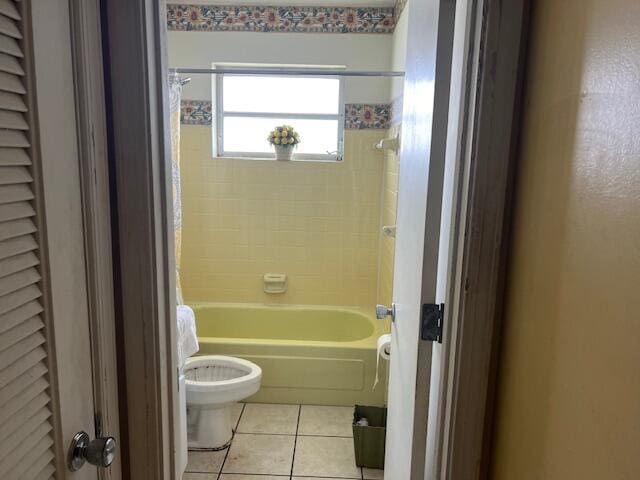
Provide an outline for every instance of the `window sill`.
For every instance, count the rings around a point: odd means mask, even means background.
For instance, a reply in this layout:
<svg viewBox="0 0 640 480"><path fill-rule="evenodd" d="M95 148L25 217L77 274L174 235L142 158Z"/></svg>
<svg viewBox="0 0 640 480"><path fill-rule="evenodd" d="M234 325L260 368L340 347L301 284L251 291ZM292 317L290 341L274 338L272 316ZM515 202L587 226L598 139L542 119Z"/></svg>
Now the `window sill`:
<svg viewBox="0 0 640 480"><path fill-rule="evenodd" d="M293 158L290 160L278 160L274 157L261 157L239 156L213 156L212 159L217 160L248 161L262 161L267 162L290 163L344 163L343 158L295 158L295 153Z"/></svg>

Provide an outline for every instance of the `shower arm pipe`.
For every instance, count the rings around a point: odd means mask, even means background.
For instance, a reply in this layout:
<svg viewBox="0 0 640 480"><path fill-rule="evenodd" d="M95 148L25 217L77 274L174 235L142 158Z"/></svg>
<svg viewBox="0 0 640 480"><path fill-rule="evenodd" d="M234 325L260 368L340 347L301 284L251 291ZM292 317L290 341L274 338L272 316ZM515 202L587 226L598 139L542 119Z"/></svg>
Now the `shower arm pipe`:
<svg viewBox="0 0 640 480"><path fill-rule="evenodd" d="M400 71L355 71L322 69L296 69L284 68L280 69L274 68L265 69L253 68L219 68L211 69L189 68L172 68L169 72L181 74L207 74L211 75L218 74L226 74L254 76L260 75L301 76L309 76L316 77L320 76L357 77L404 77L405 73Z"/></svg>

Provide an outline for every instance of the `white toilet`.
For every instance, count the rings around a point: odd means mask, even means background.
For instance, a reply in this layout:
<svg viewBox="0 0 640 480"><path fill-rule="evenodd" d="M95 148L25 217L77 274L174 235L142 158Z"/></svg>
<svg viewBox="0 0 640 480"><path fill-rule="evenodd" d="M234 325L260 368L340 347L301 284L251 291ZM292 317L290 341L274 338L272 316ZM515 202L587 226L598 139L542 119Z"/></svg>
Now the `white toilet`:
<svg viewBox="0 0 640 480"><path fill-rule="evenodd" d="M186 380L187 428L188 448L215 450L225 448L230 443L233 433L230 406L235 403L257 392L260 387L262 372L260 367L249 361L234 357L212 355L187 358L184 369Z"/></svg>

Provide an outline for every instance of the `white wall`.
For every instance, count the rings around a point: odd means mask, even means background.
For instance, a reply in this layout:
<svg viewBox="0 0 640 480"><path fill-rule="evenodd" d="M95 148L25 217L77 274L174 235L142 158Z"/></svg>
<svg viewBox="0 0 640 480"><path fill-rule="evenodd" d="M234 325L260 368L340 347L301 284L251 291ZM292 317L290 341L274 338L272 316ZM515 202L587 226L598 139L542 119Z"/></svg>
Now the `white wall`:
<svg viewBox="0 0 640 480"><path fill-rule="evenodd" d="M399 19L396 19L397 23L392 37L391 56L391 66L394 71L404 71L406 62L407 37L408 29L408 22L410 1L405 7ZM391 88L391 101L402 94L404 79L400 78L393 78Z"/></svg>
<svg viewBox="0 0 640 480"><path fill-rule="evenodd" d="M249 32L196 32L168 31L169 66L174 68L179 67L210 68L213 62L336 65L343 65L352 70L391 70L393 35L385 34L275 33ZM389 103L390 80L375 78L347 78L345 86L345 103ZM183 89L183 99L211 99L211 81L208 75L191 75L193 81Z"/></svg>

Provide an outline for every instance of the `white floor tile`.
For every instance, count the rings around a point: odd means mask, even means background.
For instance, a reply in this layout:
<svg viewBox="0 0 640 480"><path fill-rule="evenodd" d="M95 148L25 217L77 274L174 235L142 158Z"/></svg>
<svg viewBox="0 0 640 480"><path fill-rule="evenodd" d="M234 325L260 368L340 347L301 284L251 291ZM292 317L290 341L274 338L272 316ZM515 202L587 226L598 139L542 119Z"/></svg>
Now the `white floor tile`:
<svg viewBox="0 0 640 480"><path fill-rule="evenodd" d="M215 480L218 478L218 474L212 473L184 473L181 479L182 480Z"/></svg>
<svg viewBox="0 0 640 480"><path fill-rule="evenodd" d="M188 464L185 472L194 473L219 473L224 461L227 450L224 450L211 452L209 451L189 451L188 456Z"/></svg>
<svg viewBox="0 0 640 480"><path fill-rule="evenodd" d="M384 476L384 470L378 469L372 469L364 467L363 468L363 478L366 480L383 480Z"/></svg>
<svg viewBox="0 0 640 480"><path fill-rule="evenodd" d="M288 480L290 476L282 476L260 475L233 474L222 474L219 480Z"/></svg>
<svg viewBox="0 0 640 480"><path fill-rule="evenodd" d="M336 436L347 437L352 437L353 407L315 406L303 405L301 408L298 435Z"/></svg>
<svg viewBox="0 0 640 480"><path fill-rule="evenodd" d="M215 480L219 477L217 473L184 473L181 480Z"/></svg>
<svg viewBox="0 0 640 480"><path fill-rule="evenodd" d="M296 405L258 404L247 404L241 418L237 432L242 433L285 434L295 435L297 427L300 406Z"/></svg>
<svg viewBox="0 0 640 480"><path fill-rule="evenodd" d="M335 477L331 478L327 477L298 477L294 476L293 475L292 480L346 480L344 479L340 479Z"/></svg>
<svg viewBox="0 0 640 480"><path fill-rule="evenodd" d="M284 435L258 435L237 433L234 437L229 454L223 468L223 473L278 475L289 475L292 463L295 437Z"/></svg>
<svg viewBox="0 0 640 480"><path fill-rule="evenodd" d="M293 476L308 476L332 478L346 478L361 479L360 468L355 465L355 460L353 442L352 438L302 436L297 439L293 472Z"/></svg>

